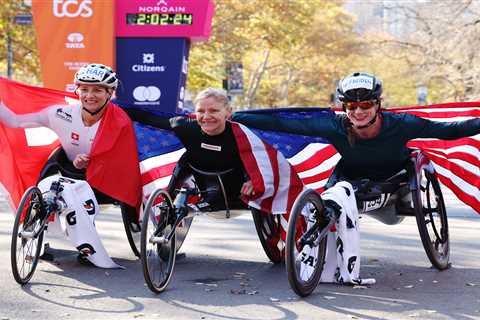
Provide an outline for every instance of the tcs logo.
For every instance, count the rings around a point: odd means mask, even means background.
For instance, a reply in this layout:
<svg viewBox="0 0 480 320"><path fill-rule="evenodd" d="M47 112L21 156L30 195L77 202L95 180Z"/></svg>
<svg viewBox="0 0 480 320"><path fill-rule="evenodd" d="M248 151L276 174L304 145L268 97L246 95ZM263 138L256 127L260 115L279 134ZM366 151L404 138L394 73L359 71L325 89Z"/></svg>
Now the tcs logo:
<svg viewBox="0 0 480 320"><path fill-rule="evenodd" d="M80 16L86 18L92 16L93 12L91 7L92 3L92 0L53 0L53 12L54 16L59 17L65 17L72 18Z"/></svg>

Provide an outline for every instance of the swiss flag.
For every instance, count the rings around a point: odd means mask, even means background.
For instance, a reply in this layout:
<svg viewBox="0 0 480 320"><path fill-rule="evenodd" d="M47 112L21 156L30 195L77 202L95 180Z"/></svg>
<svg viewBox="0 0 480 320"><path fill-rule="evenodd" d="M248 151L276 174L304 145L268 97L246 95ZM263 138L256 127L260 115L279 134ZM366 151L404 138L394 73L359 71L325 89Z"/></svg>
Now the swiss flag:
<svg viewBox="0 0 480 320"><path fill-rule="evenodd" d="M36 183L42 168L52 151L60 145L58 140L46 139L39 138L45 143L39 143L37 138L34 143L29 137L34 136L38 137L38 134L30 134L32 129L14 128L9 128L5 126L0 122L0 182L9 194L13 203L14 207L17 207L22 195L26 189ZM0 101L17 114L23 114L37 112L48 106L56 104L66 104L66 100L71 99L77 99L74 95L55 90L35 88L19 83L0 78Z"/></svg>
<svg viewBox="0 0 480 320"><path fill-rule="evenodd" d="M138 208L141 197L141 184L136 141L132 124L128 116L117 106L109 103L92 146L90 157L90 164L87 168L87 180L91 186L115 199L129 204ZM9 194L16 208L25 190L37 182L40 172L53 150L60 146L59 141L51 138L51 132L42 128L29 129L17 128L9 128L0 123L0 182ZM76 100L76 96L70 93L49 89L29 86L0 77L0 100L11 110L17 114L23 114L37 112L52 105L63 105ZM45 133L45 136L33 135L28 130L37 130ZM72 139L78 139L78 134L72 132ZM33 136L37 139L28 138Z"/></svg>
<svg viewBox="0 0 480 320"><path fill-rule="evenodd" d="M78 142L79 138L79 134L74 132L71 133L71 139L73 140L77 140Z"/></svg>

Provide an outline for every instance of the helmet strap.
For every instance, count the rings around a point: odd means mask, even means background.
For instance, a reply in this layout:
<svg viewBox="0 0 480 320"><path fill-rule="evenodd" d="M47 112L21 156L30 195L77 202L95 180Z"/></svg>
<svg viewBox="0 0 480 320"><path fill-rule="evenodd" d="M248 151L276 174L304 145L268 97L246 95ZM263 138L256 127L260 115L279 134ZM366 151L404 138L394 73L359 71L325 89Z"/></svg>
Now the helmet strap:
<svg viewBox="0 0 480 320"><path fill-rule="evenodd" d="M366 124L361 126L355 126L356 129L364 129L369 127L375 123L381 108L381 101L377 99L379 106L376 112L374 117Z"/></svg>
<svg viewBox="0 0 480 320"><path fill-rule="evenodd" d="M99 113L104 109L106 105L109 101L111 99L107 99L104 104L103 104L101 108L97 109L99 110L93 112L89 110L83 106L82 107L83 111L84 110L92 116L94 116Z"/></svg>
<svg viewBox="0 0 480 320"><path fill-rule="evenodd" d="M360 129L364 129L369 127L374 124L377 118L378 112L377 112L373 118L366 124L361 126L355 126L355 128Z"/></svg>

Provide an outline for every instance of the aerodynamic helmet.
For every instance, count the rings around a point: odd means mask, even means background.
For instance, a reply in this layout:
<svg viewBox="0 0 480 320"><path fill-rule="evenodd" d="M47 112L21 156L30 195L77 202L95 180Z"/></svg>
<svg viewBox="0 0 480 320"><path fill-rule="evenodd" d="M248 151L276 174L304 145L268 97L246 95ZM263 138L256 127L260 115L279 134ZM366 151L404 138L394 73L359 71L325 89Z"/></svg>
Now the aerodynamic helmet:
<svg viewBox="0 0 480 320"><path fill-rule="evenodd" d="M76 85L85 84L92 84L104 86L108 88L116 89L118 85L118 80L115 73L112 68L105 65L96 63L92 63L84 66L79 69L76 73L74 77L74 82Z"/></svg>
<svg viewBox="0 0 480 320"><path fill-rule="evenodd" d="M381 95L383 90L381 80L371 74L364 72L356 72L346 77L339 81L337 88L338 99L342 102L358 102L372 100L380 100Z"/></svg>

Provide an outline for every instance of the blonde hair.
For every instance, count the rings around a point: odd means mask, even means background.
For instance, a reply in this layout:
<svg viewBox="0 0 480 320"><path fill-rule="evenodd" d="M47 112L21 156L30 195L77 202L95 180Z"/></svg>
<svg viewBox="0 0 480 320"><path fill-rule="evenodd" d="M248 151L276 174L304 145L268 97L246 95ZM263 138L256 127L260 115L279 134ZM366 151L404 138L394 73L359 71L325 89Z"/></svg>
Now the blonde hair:
<svg viewBox="0 0 480 320"><path fill-rule="evenodd" d="M226 91L222 89L218 88L211 88L211 87L203 90L198 93L193 101L195 106L202 100L209 98L212 98L221 103L225 106L224 107L230 110L231 108L229 99Z"/></svg>

